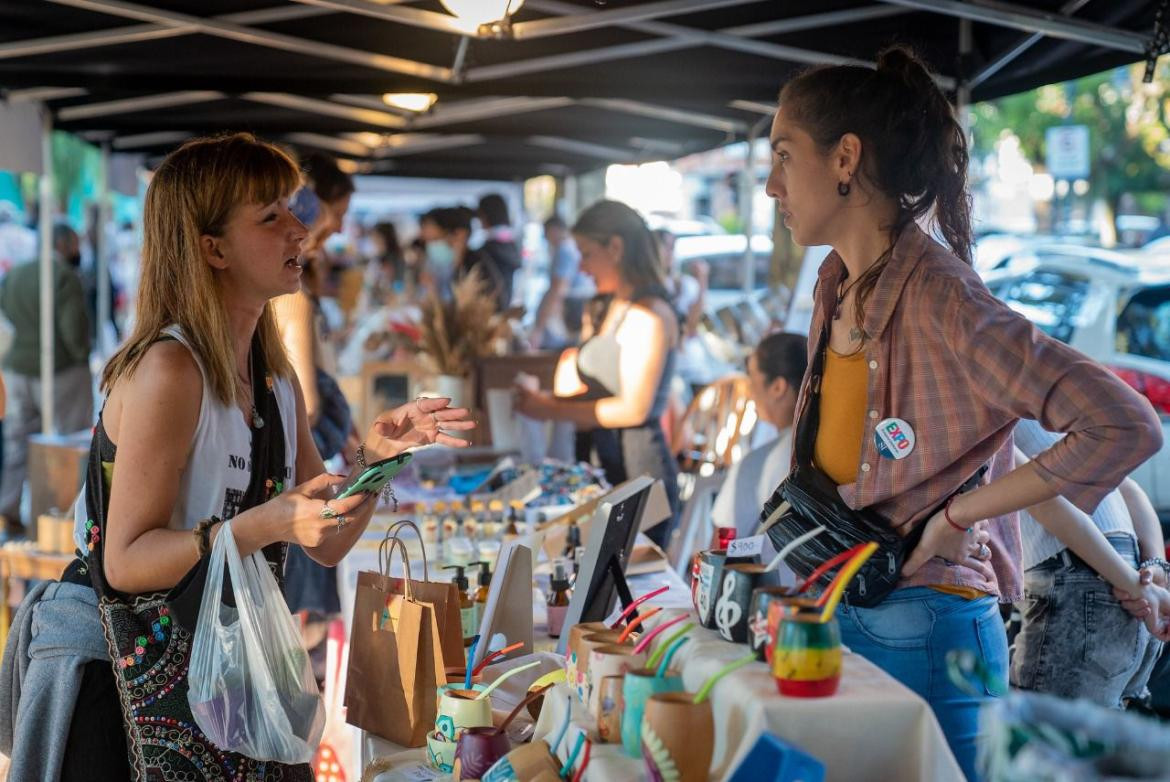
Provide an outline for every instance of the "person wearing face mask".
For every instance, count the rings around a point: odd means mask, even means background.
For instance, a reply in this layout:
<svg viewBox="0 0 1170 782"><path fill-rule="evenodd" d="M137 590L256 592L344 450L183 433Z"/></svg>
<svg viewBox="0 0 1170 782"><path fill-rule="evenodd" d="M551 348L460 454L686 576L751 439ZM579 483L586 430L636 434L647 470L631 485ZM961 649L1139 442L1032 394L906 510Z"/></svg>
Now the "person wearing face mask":
<svg viewBox="0 0 1170 782"><path fill-rule="evenodd" d="M419 238L424 250L424 261L419 275L420 284L429 295L433 295L444 301L450 300L452 293L452 286L456 269L456 251L452 242L447 239L448 230L447 226L454 225L453 208L435 208L422 215L419 220ZM470 223L468 223L468 236L470 233Z"/></svg>
<svg viewBox="0 0 1170 782"><path fill-rule="evenodd" d="M8 391L8 412L4 434L5 466L0 482L0 513L4 518L3 538L20 537L25 533L20 514L21 497L27 474L28 437L42 430L42 414L40 368L40 264L35 260L16 267L7 274L0 289L0 307L14 328L12 346L4 362L4 378ZM90 428L93 422L93 394L89 358L92 345L87 305L79 268L81 257L79 236L70 226L59 222L52 230L55 307L53 342L54 370L53 416L56 433L71 433Z"/></svg>
<svg viewBox="0 0 1170 782"><path fill-rule="evenodd" d="M730 468L712 508L711 519L716 526L736 529L738 538L753 535L758 523L759 509L788 474L792 449L792 423L795 411L797 393L807 367L807 337L791 333L773 333L764 338L748 358L747 367L751 398L759 418L779 430L775 439L752 450Z"/></svg>

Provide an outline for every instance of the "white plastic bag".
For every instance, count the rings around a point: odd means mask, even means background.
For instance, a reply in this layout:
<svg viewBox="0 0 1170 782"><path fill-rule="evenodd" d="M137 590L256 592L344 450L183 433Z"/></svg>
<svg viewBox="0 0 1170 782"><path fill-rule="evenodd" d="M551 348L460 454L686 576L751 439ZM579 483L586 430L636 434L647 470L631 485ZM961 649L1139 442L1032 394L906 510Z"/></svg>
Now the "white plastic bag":
<svg viewBox="0 0 1170 782"><path fill-rule="evenodd" d="M241 559L229 522L225 522L214 540L191 653L188 698L196 724L217 747L251 758L293 764L311 761L324 730L325 710L311 667L309 657L266 559L258 552ZM225 568L233 588L235 608L222 603Z"/></svg>

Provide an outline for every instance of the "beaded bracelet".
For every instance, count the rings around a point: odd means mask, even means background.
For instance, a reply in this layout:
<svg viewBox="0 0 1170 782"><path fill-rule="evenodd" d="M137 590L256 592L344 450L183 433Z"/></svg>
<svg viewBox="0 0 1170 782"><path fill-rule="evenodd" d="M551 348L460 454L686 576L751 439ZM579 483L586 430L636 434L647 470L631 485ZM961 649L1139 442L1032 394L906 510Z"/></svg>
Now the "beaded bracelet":
<svg viewBox="0 0 1170 782"><path fill-rule="evenodd" d="M1161 568L1168 577L1170 577L1170 562L1162 558L1154 557L1141 562L1139 566L1139 570L1143 570L1153 566L1157 566Z"/></svg>
<svg viewBox="0 0 1170 782"><path fill-rule="evenodd" d="M949 512L951 504L957 499L958 495L956 494L948 499L944 506L943 512L944 518L948 524L958 531L965 533L970 533L973 527L963 527L950 518Z"/></svg>

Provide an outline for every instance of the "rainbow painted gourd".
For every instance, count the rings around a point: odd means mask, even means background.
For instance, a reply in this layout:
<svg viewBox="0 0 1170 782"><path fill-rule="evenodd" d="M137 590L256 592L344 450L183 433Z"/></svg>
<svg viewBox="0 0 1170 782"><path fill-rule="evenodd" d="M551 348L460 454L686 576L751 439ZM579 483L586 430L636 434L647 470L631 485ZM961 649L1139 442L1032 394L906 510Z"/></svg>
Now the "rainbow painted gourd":
<svg viewBox="0 0 1170 782"><path fill-rule="evenodd" d="M839 686L842 666L842 652L839 626L835 617L824 623L819 622L815 616L805 613L789 613L781 617L777 630L772 656L772 671L781 694L798 697L822 697L834 694Z"/></svg>

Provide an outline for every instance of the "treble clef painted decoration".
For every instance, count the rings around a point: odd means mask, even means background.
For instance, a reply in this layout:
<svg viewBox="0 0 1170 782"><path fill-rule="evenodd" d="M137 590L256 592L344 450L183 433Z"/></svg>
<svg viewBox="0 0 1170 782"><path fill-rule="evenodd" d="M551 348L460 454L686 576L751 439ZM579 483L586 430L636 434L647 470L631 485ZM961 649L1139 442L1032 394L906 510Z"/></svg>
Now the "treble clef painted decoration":
<svg viewBox="0 0 1170 782"><path fill-rule="evenodd" d="M718 600L715 606L715 619L717 628L721 636L726 640L733 640L732 630L742 619L743 610L736 599L736 592L737 580L733 572L727 572L723 580L722 586Z"/></svg>

